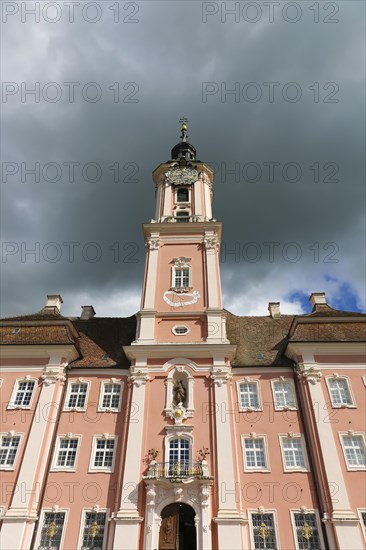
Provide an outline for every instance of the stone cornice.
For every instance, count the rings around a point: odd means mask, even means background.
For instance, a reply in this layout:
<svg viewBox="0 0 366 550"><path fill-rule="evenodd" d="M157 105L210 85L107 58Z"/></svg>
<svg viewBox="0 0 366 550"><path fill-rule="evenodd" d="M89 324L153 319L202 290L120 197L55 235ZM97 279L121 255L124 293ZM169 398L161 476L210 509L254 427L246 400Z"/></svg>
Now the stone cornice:
<svg viewBox="0 0 366 550"><path fill-rule="evenodd" d="M293 341L288 343L285 353L286 356L296 361L296 356L312 353L313 354L327 354L334 355L347 353L353 355L361 355L366 353L366 346L364 342L298 342Z"/></svg>
<svg viewBox="0 0 366 550"><path fill-rule="evenodd" d="M46 344L42 345L36 344L12 345L6 345L0 346L0 356L3 358L47 358L53 355L58 354L68 358L69 362L79 357L79 354L74 344Z"/></svg>
<svg viewBox="0 0 366 550"><path fill-rule="evenodd" d="M222 223L217 221L211 221L209 222L192 222L184 224L184 233L187 235L192 235L192 238L201 239L205 236L205 232L210 231L210 232L214 231L217 235L218 241L221 241L222 229ZM150 238L150 234L158 232L160 235L160 242L163 243L164 234L176 235L179 236L182 232L182 225L178 223L160 223L148 223L143 225L144 238L145 242ZM196 235L202 233L202 237ZM194 233L196 237L193 237Z"/></svg>
<svg viewBox="0 0 366 550"><path fill-rule="evenodd" d="M123 349L128 359L169 358L176 356L190 358L204 358L208 357L213 358L220 358L227 357L229 360L234 354L236 349L235 345L224 343L215 343L201 342L203 343L181 344L183 343L149 344L136 344L129 346L124 346Z"/></svg>

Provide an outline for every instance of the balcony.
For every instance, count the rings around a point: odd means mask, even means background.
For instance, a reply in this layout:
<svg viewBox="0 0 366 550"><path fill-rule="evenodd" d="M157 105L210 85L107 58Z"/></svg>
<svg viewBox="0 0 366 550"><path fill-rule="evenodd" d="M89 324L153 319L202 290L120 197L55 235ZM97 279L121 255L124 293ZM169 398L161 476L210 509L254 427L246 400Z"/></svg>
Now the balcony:
<svg viewBox="0 0 366 550"><path fill-rule="evenodd" d="M147 474L144 478L147 479L163 479L177 482L191 478L200 479L206 479L210 478L208 470L208 464L206 460L189 462L184 461L159 463L154 460L150 462Z"/></svg>

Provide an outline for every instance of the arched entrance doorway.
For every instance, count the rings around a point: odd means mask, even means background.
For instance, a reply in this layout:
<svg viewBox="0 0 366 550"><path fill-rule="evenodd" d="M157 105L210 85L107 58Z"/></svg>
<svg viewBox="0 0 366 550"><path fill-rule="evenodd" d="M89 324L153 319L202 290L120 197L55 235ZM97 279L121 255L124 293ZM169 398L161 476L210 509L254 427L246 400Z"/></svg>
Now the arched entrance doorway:
<svg viewBox="0 0 366 550"><path fill-rule="evenodd" d="M196 541L196 529L194 520L195 516L195 511L191 506L181 503L175 503L167 506L162 510L161 517L162 518L159 535L159 550L196 550L197 546Z"/></svg>

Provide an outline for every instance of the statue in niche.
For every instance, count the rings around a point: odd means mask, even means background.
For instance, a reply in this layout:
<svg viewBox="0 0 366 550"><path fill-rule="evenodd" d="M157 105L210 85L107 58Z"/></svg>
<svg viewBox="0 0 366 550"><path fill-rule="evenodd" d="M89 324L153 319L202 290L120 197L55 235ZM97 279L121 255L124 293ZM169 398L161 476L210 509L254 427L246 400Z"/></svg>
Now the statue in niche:
<svg viewBox="0 0 366 550"><path fill-rule="evenodd" d="M183 406L185 404L186 396L186 390L183 385L182 380L177 380L175 384L174 383L173 393L174 395L173 402L176 406L180 404L180 402Z"/></svg>

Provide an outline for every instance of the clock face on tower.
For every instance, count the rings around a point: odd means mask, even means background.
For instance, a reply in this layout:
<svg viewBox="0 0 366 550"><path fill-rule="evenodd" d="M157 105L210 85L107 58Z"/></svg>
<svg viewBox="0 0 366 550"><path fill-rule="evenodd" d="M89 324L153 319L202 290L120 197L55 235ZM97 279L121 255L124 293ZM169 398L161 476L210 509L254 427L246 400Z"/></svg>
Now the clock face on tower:
<svg viewBox="0 0 366 550"><path fill-rule="evenodd" d="M196 169L189 167L179 167L177 166L168 171L165 175L167 182L173 185L188 185L192 184L199 179L199 173Z"/></svg>
<svg viewBox="0 0 366 550"><path fill-rule="evenodd" d="M181 293L172 290L164 291L163 297L164 301L169 305L173 307L182 307L195 304L200 298L200 293L197 291Z"/></svg>

